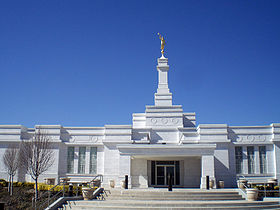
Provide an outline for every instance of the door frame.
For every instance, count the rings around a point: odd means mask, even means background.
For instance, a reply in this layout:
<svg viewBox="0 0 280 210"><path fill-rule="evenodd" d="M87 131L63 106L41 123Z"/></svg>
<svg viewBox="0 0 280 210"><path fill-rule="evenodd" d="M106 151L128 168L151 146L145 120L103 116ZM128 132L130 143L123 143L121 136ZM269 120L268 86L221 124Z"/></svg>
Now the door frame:
<svg viewBox="0 0 280 210"><path fill-rule="evenodd" d="M167 167L169 167L173 168L173 184L171 185L176 186L180 186L175 184L177 183L176 180L176 161L174 161L174 164L156 164L156 160L155 162L155 172L154 174L155 178L154 176L155 184L151 186L156 187L167 187L168 185L168 180ZM158 178L157 180L158 176L158 172L157 168L159 167L163 167L164 169L164 183L163 185L159 185L158 182ZM180 169L179 172L180 174Z"/></svg>

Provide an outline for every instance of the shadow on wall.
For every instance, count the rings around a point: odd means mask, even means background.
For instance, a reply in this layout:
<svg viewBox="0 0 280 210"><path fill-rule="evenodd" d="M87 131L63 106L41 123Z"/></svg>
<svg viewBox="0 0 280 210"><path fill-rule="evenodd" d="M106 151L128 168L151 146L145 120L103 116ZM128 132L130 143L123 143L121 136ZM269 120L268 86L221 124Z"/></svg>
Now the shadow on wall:
<svg viewBox="0 0 280 210"><path fill-rule="evenodd" d="M214 156L215 173L216 181L217 185L219 181L224 181L225 186L226 188L233 187L234 187L235 180L233 180L233 178L232 174L231 174L229 169L220 161L215 157ZM217 186L218 188L218 185Z"/></svg>
<svg viewBox="0 0 280 210"><path fill-rule="evenodd" d="M162 137L157 134L157 132L156 132L152 130L151 129L151 134L150 132L151 138L151 143L159 143L157 142L163 140Z"/></svg>

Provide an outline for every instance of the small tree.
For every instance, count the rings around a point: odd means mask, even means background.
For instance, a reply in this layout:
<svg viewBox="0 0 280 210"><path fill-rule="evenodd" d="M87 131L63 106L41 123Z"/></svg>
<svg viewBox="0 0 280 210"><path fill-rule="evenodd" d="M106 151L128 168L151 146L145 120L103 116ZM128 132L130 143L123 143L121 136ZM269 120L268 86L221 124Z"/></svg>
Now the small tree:
<svg viewBox="0 0 280 210"><path fill-rule="evenodd" d="M49 136L41 131L42 130L38 130L38 132L36 132L31 140L25 141L22 142L21 147L20 157L23 167L25 167L27 171L27 172L32 178L35 182L35 201L37 201L38 197L38 177L43 173L49 169L52 165L54 161L52 148L53 144Z"/></svg>
<svg viewBox="0 0 280 210"><path fill-rule="evenodd" d="M3 161L8 173L9 177L8 193L9 191L11 196L13 193L13 179L19 166L19 149L18 149L14 147L9 146L5 151L4 155L3 156Z"/></svg>

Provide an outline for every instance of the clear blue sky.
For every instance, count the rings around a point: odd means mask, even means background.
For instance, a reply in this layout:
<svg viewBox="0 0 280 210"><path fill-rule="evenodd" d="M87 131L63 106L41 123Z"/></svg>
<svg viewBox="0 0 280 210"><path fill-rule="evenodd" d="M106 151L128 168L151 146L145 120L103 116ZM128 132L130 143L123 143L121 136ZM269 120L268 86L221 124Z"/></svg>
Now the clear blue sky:
<svg viewBox="0 0 280 210"><path fill-rule="evenodd" d="M280 121L280 1L239 0L201 0L169 1L159 0L101 1L85 0L81 1L59 0L7 1L0 2L0 124L21 124L31 128L37 124L60 124L64 126L102 126L106 124L132 124L132 113L145 112L145 105L153 105L153 95L157 87L156 59L160 56L160 42L156 34L160 31L166 38L166 55L169 59L169 87L173 95L173 104L182 104L185 112L197 112L197 123L226 123L230 125L264 125Z"/></svg>

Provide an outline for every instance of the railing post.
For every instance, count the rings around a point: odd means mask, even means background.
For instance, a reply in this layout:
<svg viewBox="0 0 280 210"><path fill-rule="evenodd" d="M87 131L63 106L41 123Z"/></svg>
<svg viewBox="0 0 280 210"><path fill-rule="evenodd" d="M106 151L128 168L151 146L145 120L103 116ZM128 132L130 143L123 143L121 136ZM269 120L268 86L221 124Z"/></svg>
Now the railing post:
<svg viewBox="0 0 280 210"><path fill-rule="evenodd" d="M128 189L128 175L125 175L125 189Z"/></svg>
<svg viewBox="0 0 280 210"><path fill-rule="evenodd" d="M206 189L209 190L209 183L210 179L209 181L209 176L206 176Z"/></svg>
<svg viewBox="0 0 280 210"><path fill-rule="evenodd" d="M172 191L172 175L170 172L168 175L168 191Z"/></svg>
<svg viewBox="0 0 280 210"><path fill-rule="evenodd" d="M69 193L68 191L69 197L71 197L73 196L73 185L71 184L69 184Z"/></svg>
<svg viewBox="0 0 280 210"><path fill-rule="evenodd" d="M267 187L265 183L264 184L264 197L266 197L266 187Z"/></svg>
<svg viewBox="0 0 280 210"><path fill-rule="evenodd" d="M63 198L65 194L65 180L63 183Z"/></svg>
<svg viewBox="0 0 280 210"><path fill-rule="evenodd" d="M47 201L49 207L50 197L50 189L48 192L48 203Z"/></svg>

